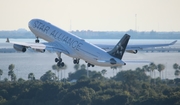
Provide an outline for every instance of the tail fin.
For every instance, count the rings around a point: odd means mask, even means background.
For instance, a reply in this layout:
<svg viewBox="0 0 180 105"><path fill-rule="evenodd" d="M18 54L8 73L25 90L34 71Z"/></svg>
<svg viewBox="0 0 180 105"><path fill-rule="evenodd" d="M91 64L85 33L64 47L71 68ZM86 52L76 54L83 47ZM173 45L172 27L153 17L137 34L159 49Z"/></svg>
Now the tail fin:
<svg viewBox="0 0 180 105"><path fill-rule="evenodd" d="M108 52L110 55L120 59L122 59L124 53L126 49L126 47L130 38L130 35L126 34L123 36L123 37L112 50Z"/></svg>
<svg viewBox="0 0 180 105"><path fill-rule="evenodd" d="M8 44L10 42L8 37L6 41Z"/></svg>

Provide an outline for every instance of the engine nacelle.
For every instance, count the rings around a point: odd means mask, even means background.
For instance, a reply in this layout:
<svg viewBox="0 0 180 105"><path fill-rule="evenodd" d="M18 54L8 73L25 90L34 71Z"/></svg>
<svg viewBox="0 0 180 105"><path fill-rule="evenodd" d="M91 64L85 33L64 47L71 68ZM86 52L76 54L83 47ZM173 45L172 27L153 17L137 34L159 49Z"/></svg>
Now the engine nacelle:
<svg viewBox="0 0 180 105"><path fill-rule="evenodd" d="M138 51L139 50L126 50L126 52L136 54Z"/></svg>
<svg viewBox="0 0 180 105"><path fill-rule="evenodd" d="M15 44L14 43L13 48L17 51L26 52L26 47L21 45Z"/></svg>
<svg viewBox="0 0 180 105"><path fill-rule="evenodd" d="M45 49L34 49L35 51L43 53L45 52Z"/></svg>

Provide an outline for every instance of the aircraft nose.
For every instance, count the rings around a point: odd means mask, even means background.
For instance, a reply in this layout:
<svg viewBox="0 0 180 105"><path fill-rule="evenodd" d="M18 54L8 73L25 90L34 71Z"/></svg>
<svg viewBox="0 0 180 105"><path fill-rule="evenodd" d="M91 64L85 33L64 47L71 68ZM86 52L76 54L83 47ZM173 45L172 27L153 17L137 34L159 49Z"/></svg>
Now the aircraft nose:
<svg viewBox="0 0 180 105"><path fill-rule="evenodd" d="M32 29L36 27L35 24L35 22L39 19L33 19L29 21L28 26L31 30Z"/></svg>
<svg viewBox="0 0 180 105"><path fill-rule="evenodd" d="M31 30L33 27L33 25L35 21L34 19L33 19L29 21L28 26Z"/></svg>

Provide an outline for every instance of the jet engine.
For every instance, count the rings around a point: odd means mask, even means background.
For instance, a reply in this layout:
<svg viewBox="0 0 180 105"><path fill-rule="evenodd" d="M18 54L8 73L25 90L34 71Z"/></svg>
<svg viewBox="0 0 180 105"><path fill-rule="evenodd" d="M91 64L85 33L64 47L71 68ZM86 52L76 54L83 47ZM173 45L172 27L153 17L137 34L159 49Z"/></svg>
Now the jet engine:
<svg viewBox="0 0 180 105"><path fill-rule="evenodd" d="M139 50L126 50L126 52L136 54L138 51Z"/></svg>
<svg viewBox="0 0 180 105"><path fill-rule="evenodd" d="M13 48L17 51L26 52L26 47L21 45L15 44L14 43Z"/></svg>

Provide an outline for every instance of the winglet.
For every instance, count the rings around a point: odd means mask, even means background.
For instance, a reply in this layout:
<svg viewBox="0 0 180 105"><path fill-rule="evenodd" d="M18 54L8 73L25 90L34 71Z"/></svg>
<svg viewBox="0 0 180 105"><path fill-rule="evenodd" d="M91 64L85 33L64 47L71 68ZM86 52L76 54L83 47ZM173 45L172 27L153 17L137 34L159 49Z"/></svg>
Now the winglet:
<svg viewBox="0 0 180 105"><path fill-rule="evenodd" d="M6 41L8 44L10 42L8 37Z"/></svg>
<svg viewBox="0 0 180 105"><path fill-rule="evenodd" d="M172 42L171 41L170 45L173 45L178 41L176 40Z"/></svg>
<svg viewBox="0 0 180 105"><path fill-rule="evenodd" d="M123 37L112 50L108 52L109 54L117 58L122 59L124 52L126 49L126 47L130 38L130 35L126 34L123 36Z"/></svg>

